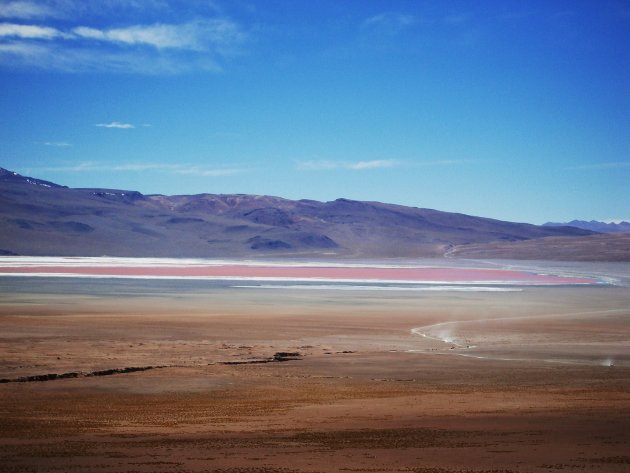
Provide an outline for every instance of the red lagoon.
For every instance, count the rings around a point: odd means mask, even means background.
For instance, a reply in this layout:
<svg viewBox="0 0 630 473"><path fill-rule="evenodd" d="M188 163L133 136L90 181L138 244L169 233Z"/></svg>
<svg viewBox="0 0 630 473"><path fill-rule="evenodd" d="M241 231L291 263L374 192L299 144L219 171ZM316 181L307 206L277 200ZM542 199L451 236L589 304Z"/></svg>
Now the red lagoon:
<svg viewBox="0 0 630 473"><path fill-rule="evenodd" d="M0 268L0 274L5 274L79 276L169 278L194 278L239 279L328 280L379 281L394 281L414 283L479 283L542 285L595 284L597 280L590 278L542 274L526 271L502 269L418 267L320 266L299 266L228 264L226 265L175 265L163 266L141 265L126 266L114 265L74 266L70 265L48 266L9 266Z"/></svg>

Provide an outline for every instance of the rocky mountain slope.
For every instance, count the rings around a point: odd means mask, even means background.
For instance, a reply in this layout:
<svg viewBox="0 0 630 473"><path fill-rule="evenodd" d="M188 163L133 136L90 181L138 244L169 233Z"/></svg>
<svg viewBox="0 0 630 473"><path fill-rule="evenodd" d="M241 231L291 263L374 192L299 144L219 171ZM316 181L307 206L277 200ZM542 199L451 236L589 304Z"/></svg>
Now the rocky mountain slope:
<svg viewBox="0 0 630 473"><path fill-rule="evenodd" d="M593 220L589 221L579 220L573 220L567 223L546 222L543 226L570 226L590 230L596 232L603 233L630 232L630 222L624 221L616 223L609 223Z"/></svg>
<svg viewBox="0 0 630 473"><path fill-rule="evenodd" d="M272 196L203 194L174 196L144 195L135 191L104 189L76 189L21 175L0 168L0 250L1 254L76 256L248 257L265 256L376 258L391 257L435 257L456 253L467 245L530 241L546 237L566 237L566 243L595 232L568 226L553 227L509 222L448 212L389 204L338 199L330 202L303 200L294 201Z"/></svg>
<svg viewBox="0 0 630 473"><path fill-rule="evenodd" d="M611 233L607 234L598 234L580 237L548 237L537 239L509 242L497 242L462 245L456 246L448 253L449 257L472 259L511 259L534 260L579 261L607 261L630 262L630 233Z"/></svg>

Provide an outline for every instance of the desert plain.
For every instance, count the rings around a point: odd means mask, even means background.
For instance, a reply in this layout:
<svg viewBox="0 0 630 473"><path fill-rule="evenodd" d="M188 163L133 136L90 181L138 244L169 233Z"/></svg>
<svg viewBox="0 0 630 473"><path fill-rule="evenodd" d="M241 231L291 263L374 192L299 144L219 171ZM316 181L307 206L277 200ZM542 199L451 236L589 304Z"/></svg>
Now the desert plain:
<svg viewBox="0 0 630 473"><path fill-rule="evenodd" d="M0 472L349 472L624 472L630 471L630 268L627 264L578 264L545 268L540 274L574 275L579 284L463 284L449 285L292 283L285 281L128 278L5 274L0 278Z"/></svg>

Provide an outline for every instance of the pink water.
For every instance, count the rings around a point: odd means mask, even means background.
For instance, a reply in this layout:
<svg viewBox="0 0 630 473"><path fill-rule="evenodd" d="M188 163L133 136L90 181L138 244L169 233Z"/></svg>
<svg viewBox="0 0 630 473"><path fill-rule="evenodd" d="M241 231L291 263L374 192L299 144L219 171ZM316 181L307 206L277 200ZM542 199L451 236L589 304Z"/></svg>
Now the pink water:
<svg viewBox="0 0 630 473"><path fill-rule="evenodd" d="M205 277L219 278L290 279L367 280L382 281L468 283L472 282L537 285L591 284L598 282L591 278L539 274L525 271L501 269L419 267L397 267L393 268L371 267L346 267L282 266L240 265L231 264L223 265L165 266L118 266L114 265L76 266L9 266L0 268L0 274L53 274L87 276L160 277L194 278Z"/></svg>

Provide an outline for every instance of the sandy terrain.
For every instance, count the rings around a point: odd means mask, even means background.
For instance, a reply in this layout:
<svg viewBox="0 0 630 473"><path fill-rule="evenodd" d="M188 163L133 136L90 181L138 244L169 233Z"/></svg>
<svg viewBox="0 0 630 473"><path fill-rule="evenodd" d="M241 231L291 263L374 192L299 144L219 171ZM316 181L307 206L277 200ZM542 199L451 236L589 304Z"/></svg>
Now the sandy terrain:
<svg viewBox="0 0 630 473"><path fill-rule="evenodd" d="M169 281L0 277L0 383L0 471L109 472L335 472L339 471L430 472L628 472L630 467L630 294L627 287L525 287L519 292L424 292L263 289L219 287L203 281ZM73 377L43 381L24 381L30 376L68 373ZM124 372L135 367L145 371Z"/></svg>

